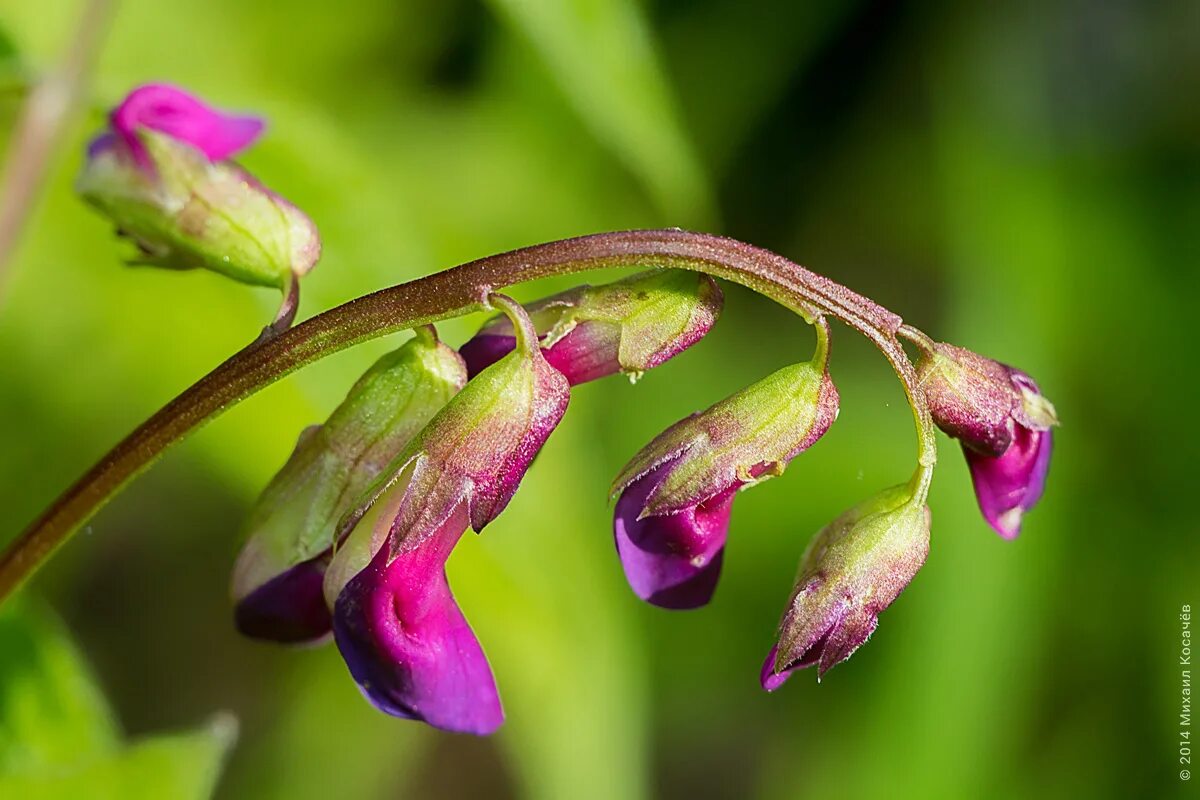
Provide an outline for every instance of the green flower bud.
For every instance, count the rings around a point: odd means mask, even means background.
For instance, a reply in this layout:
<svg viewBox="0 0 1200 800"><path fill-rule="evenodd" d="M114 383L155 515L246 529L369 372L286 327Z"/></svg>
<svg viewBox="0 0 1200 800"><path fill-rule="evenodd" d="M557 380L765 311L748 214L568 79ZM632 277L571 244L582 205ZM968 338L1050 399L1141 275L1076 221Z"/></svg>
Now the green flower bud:
<svg viewBox="0 0 1200 800"><path fill-rule="evenodd" d="M119 232L133 239L142 252L136 263L175 269L206 268L247 284L283 288L316 265L322 247L313 222L288 201L271 191L232 161L211 161L192 145L144 127L136 133L144 163L118 137L102 137L91 147L86 164L77 181L77 189L85 200L115 222Z"/></svg>
<svg viewBox="0 0 1200 800"><path fill-rule="evenodd" d="M821 439L838 415L839 394L828 372L828 324L822 317L815 325L819 344L812 360L787 366L714 405L671 426L633 457L613 482L611 494L618 494L662 465L669 464L643 502L639 517L673 514L704 501L732 487L739 488L783 473L789 461Z"/></svg>
<svg viewBox="0 0 1200 800"><path fill-rule="evenodd" d="M843 513L814 537L803 557L793 592L781 623L779 641L765 662L761 679L765 689L776 690L794 670L817 664L819 676L846 659L867 640L877 625L878 615L894 601L927 559L930 527L928 507L914 497L914 482L889 488Z"/></svg>
<svg viewBox="0 0 1200 800"><path fill-rule="evenodd" d="M467 378L460 356L437 340L431 328L423 328L401 348L381 358L360 379L324 425L308 428L301 436L294 453L258 499L248 521L248 538L234 569L232 595L238 603L239 624L243 632L268 638L308 638L329 628L321 591L321 579L340 519L357 506L361 495L450 399L465 385ZM295 620L303 606L317 622Z"/></svg>
<svg viewBox="0 0 1200 800"><path fill-rule="evenodd" d="M527 309L547 361L574 385L622 372L634 378L685 350L705 336L719 317L723 301L722 293L712 277L687 271L660 269L601 286L581 286L528 305ZM504 316L490 321L460 350L473 376L514 348L516 340L512 323Z"/></svg>

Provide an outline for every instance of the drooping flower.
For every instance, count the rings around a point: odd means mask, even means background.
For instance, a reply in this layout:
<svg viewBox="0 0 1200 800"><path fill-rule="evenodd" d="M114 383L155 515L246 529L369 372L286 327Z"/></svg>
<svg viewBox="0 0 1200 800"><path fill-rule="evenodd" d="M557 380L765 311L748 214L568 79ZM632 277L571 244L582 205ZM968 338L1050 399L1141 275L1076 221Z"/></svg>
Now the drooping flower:
<svg viewBox="0 0 1200 800"><path fill-rule="evenodd" d="M598 287L581 286L528 305L527 310L538 333L545 358L574 385L621 372L634 376L661 364L699 341L712 328L720 314L724 296L714 280L706 275L688 271L658 269ZM515 347L513 324L503 315L486 323L460 350L473 376Z"/></svg>
<svg viewBox="0 0 1200 800"><path fill-rule="evenodd" d="M503 710L487 657L454 599L445 574L445 562L469 523L467 505L459 502L436 528L421 532L412 543L393 556L389 545L381 546L369 563L343 587L335 605L335 637L349 670L368 699L380 710L395 716L423 721L433 726L452 731L484 735L495 731L503 721ZM388 527L391 521L385 518L371 521Z"/></svg>
<svg viewBox="0 0 1200 800"><path fill-rule="evenodd" d="M110 116L110 128L91 142L76 186L83 198L114 222L120 234L131 238L141 251L135 263L178 269L205 268L253 285L285 288L312 268L320 256L320 240L315 226L305 214L227 158L252 144L264 126L259 118L226 114L173 87L153 83L133 90Z"/></svg>
<svg viewBox="0 0 1200 800"><path fill-rule="evenodd" d="M818 348L812 360L784 368L707 409L678 422L656 438L628 463L614 482L613 493L621 492L614 514L614 538L629 583L639 597L660 607L682 609L704 605L712 597L722 564L732 502L736 491L782 472L790 460L819 440L837 416L838 393L827 371L829 327L823 318L817 319Z"/></svg>
<svg viewBox="0 0 1200 800"><path fill-rule="evenodd" d="M781 622L779 640L766 659L761 674L762 686L770 692L780 687L794 670L817 665L819 678L865 643L878 624L878 615L892 603L924 563L929 549L929 508L915 498L914 483L892 487L845 512L815 535L803 557L794 589Z"/></svg>
<svg viewBox="0 0 1200 800"><path fill-rule="evenodd" d="M233 570L232 588L237 626L242 633L257 638L293 643L317 639L329 633L331 622L322 586L340 517L356 508L360 496L424 426L467 382L465 366L456 352L439 341L431 325L417 330L415 337L396 350L382 357L355 383L344 400L323 425L309 427L301 435L293 454L259 497L248 520L246 541Z"/></svg>
<svg viewBox="0 0 1200 800"><path fill-rule="evenodd" d="M347 519L354 531L335 554L325 577L325 595L333 610L334 637L353 676L369 700L386 713L420 720L447 730L485 734L499 726L504 716L485 656L453 598L444 571L445 560L468 526L478 532L504 509L532 461L564 413L569 399L569 383L542 356L532 324L519 304L495 294L491 300L512 317L517 334L517 348L477 375L440 411L399 458L379 477L360 513Z"/></svg>
<svg viewBox="0 0 1200 800"><path fill-rule="evenodd" d="M1003 537L1011 540L1019 534L1023 515L1040 500L1048 470L1052 444L1052 427L1058 424L1054 407L1042 394L1033 379L1021 371L953 345L939 343L922 354L920 377L934 422L950 436L960 439L971 473L977 499L986 521Z"/></svg>

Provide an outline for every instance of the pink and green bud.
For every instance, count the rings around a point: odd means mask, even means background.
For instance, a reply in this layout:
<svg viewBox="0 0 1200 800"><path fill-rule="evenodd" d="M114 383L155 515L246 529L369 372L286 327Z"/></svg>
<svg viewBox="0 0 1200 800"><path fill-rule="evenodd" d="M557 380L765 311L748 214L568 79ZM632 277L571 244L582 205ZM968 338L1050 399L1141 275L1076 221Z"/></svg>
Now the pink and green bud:
<svg viewBox="0 0 1200 800"><path fill-rule="evenodd" d="M546 360L574 385L622 372L636 378L643 372L666 361L698 342L713 327L722 309L723 295L713 279L703 274L679 270L656 270L598 287L582 286L528 305L527 310L535 326ZM503 315L485 324L460 350L473 376L512 350L516 342L512 323Z"/></svg>
<svg viewBox="0 0 1200 800"><path fill-rule="evenodd" d="M892 603L924 563L928 553L930 529L928 508L914 496L914 483L889 488L844 513L816 534L803 556L795 586L780 625L779 640L766 659L761 675L762 686L770 692L780 687L794 670L818 665L818 679L865 643L877 626L878 615Z"/></svg>
<svg viewBox="0 0 1200 800"><path fill-rule="evenodd" d="M283 288L312 268L320 256L320 240L314 223L291 203L270 190L236 164L224 159L252 143L263 127L257 118L227 115L210 108L180 90L154 84L136 89L111 115L111 130L91 142L84 167L77 180L77 189L85 200L114 222L120 234L131 238L141 251L136 263L175 269L205 268L249 284Z"/></svg>
<svg viewBox="0 0 1200 800"><path fill-rule="evenodd" d="M960 440L969 465L977 499L986 520L1003 538L1012 539L1019 534L1023 515L1036 504L1044 488L1052 445L1052 428L1058 424L1054 407L1042 394L1033 379L1021 371L953 345L938 343L921 355L920 377L934 422L949 435Z"/></svg>
<svg viewBox="0 0 1200 800"><path fill-rule="evenodd" d="M817 320L818 348L812 361L788 366L702 412L692 415L669 428L629 461L613 484L613 494L620 492L614 515L614 538L629 584L640 598L665 608L692 608L706 604L714 592L721 567L732 503L736 492L767 478L781 474L790 460L814 444L828 429L838 414L838 393L828 373L828 326L823 318Z"/></svg>
<svg viewBox="0 0 1200 800"><path fill-rule="evenodd" d="M359 511L344 521L354 531L336 552L325 577L325 596L333 612L334 636L352 674L369 700L386 713L422 720L448 730L484 734L498 727L503 717L491 672L483 653L452 596L444 574L444 562L467 527L480 532L509 502L528 467L563 415L570 397L565 377L547 363L538 346L536 333L520 305L496 294L491 300L512 317L517 335L517 348L472 379L433 419L376 482Z"/></svg>
<svg viewBox="0 0 1200 800"><path fill-rule="evenodd" d="M323 593L324 574L340 519L357 507L361 496L445 404L466 384L466 368L457 352L438 341L432 326L416 330L416 336L398 349L380 358L355 384L325 424L305 429L291 457L258 498L247 523L247 538L233 571L232 588L237 626L245 635L278 641L293 642L313 640L330 632L330 619Z"/></svg>

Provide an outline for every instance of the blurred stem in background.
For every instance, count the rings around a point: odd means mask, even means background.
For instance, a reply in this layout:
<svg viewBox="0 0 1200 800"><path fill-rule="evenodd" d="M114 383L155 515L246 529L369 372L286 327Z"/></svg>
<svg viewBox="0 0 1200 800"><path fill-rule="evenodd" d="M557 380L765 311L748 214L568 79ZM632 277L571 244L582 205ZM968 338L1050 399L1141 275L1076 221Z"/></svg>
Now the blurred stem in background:
<svg viewBox="0 0 1200 800"><path fill-rule="evenodd" d="M98 56L114 11L114 0L85 0L75 33L67 45L59 64L34 81L28 93L7 150L0 186L0 310L3 306L12 255L19 241L22 228L35 207L53 156L72 117L84 98L91 71Z"/></svg>

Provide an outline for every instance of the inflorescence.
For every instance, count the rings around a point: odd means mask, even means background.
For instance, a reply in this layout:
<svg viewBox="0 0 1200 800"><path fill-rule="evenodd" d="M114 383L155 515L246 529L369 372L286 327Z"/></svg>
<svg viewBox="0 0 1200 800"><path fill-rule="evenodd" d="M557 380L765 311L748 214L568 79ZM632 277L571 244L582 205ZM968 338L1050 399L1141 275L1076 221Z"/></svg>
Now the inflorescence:
<svg viewBox="0 0 1200 800"><path fill-rule="evenodd" d="M258 340L137 430L31 527L0 564L0 589L7 591L159 452L226 407L303 364L372 336L410 327L416 335L372 365L323 424L308 428L252 509L231 583L236 625L247 636L286 643L334 640L366 698L383 711L454 731L490 734L504 717L484 652L455 601L445 575L446 558L467 529L479 532L503 511L580 384L619 373L636 377L698 343L718 321L724 299L714 276L736 280L790 306L817 332L815 353L670 426L630 459L613 483L615 549L636 596L665 609L690 609L707 604L717 585L736 494L774 476L823 436L838 416L839 395L829 372L831 317L871 337L901 377L917 423L919 457L912 479L880 492L838 516L812 538L761 673L762 687L775 691L795 670L815 665L819 676L854 653L923 564L929 548L930 516L926 502L935 456L931 423L962 443L983 517L1001 536L1012 539L1041 494L1048 466L1055 412L1029 375L959 347L934 341L876 304L775 255L729 240L672 230L598 235L493 257L351 303L292 329L299 281L321 254L316 227L304 214L228 159L261 135L261 120L219 112L173 86L152 85L136 88L112 114L110 128L92 143L79 183L81 194L137 245L139 262L174 268L203 268L286 293L280 315ZM523 307L492 287L600 266L640 266L644 270L614 284L579 287ZM499 313L457 350L440 341L432 321L483 309ZM920 353L915 366L907 359L901 338Z"/></svg>

